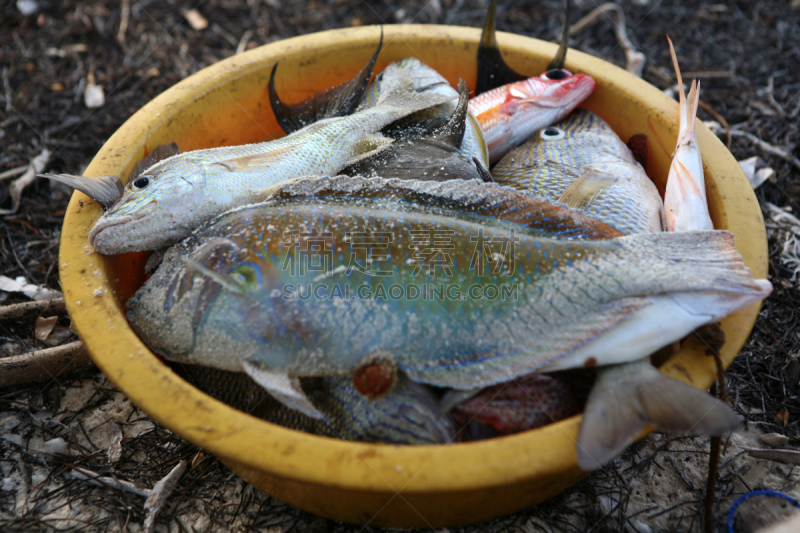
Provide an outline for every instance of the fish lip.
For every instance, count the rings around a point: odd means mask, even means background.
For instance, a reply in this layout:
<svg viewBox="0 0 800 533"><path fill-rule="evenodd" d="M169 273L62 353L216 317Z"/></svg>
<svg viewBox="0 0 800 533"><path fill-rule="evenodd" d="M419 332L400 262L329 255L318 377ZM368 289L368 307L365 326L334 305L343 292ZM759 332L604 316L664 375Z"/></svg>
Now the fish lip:
<svg viewBox="0 0 800 533"><path fill-rule="evenodd" d="M90 245L94 247L99 252L104 254L109 253L113 253L105 245L102 240L101 234L104 232L107 237L110 233L113 237L113 230L109 232L105 230L124 225L139 219L141 216L126 215L118 217L101 217L95 224L91 230L88 237Z"/></svg>

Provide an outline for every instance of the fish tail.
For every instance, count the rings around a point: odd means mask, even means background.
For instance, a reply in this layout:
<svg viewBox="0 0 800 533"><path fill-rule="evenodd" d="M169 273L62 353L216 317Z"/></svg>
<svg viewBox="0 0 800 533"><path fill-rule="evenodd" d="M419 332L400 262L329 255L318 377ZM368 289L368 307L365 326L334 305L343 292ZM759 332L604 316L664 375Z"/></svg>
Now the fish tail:
<svg viewBox="0 0 800 533"><path fill-rule="evenodd" d="M728 405L689 385L664 375L651 365L647 358L637 362L607 367L599 371L597 379L589 396L578 438L576 448L579 465L584 470L595 470L611 460L635 439L649 423L659 429L685 435L711 434L717 435L731 431L740 425L740 419Z"/></svg>
<svg viewBox="0 0 800 533"><path fill-rule="evenodd" d="M657 272L658 282L656 290L671 297L685 306L698 306L695 311L721 317L766 298L772 292L771 284L765 280L754 280L751 270L746 265L734 245L734 235L727 231L714 230L632 235L619 239L632 247L629 252L637 255L649 272Z"/></svg>

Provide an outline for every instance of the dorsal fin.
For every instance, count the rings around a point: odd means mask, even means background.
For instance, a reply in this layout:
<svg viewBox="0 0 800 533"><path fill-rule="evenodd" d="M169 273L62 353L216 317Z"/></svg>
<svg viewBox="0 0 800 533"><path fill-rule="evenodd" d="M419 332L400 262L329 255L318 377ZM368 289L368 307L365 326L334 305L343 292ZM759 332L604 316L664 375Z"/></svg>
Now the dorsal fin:
<svg viewBox="0 0 800 533"><path fill-rule="evenodd" d="M521 225L520 231L531 234L557 235L563 239L607 239L622 236L620 232L605 224L566 207L549 203L513 189L474 180L452 180L441 182L338 176L333 178L322 178L303 180L284 187L271 196L271 201L305 198L333 197L367 199L395 199L413 204L431 206L489 217Z"/></svg>
<svg viewBox="0 0 800 533"><path fill-rule="evenodd" d="M556 55L548 67L547 72L548 76L552 79L561 79L560 77L550 76L550 73L555 70L561 71L565 64L568 47L568 39L569 35L571 3L570 0L565 0L565 16L562 31L561 40Z"/></svg>
<svg viewBox="0 0 800 533"><path fill-rule="evenodd" d="M436 129L429 137L434 140L439 141L459 151L461 147L466 129L466 119L468 111L469 93L466 82L462 79L459 79L459 101L450 118L447 123Z"/></svg>
<svg viewBox="0 0 800 533"><path fill-rule="evenodd" d="M381 26L381 36L376 49L369 61L355 77L339 85L317 93L311 97L297 104L286 104L281 101L275 88L274 79L278 64L274 64L268 85L270 102L277 121L287 135L321 119L352 114L357 108L368 85L377 59L383 45L383 30Z"/></svg>
<svg viewBox="0 0 800 533"><path fill-rule="evenodd" d="M518 73L509 67L502 58L496 39L496 14L497 4L496 0L491 0L487 12L477 55L477 76L475 96L500 86L527 78L528 77Z"/></svg>

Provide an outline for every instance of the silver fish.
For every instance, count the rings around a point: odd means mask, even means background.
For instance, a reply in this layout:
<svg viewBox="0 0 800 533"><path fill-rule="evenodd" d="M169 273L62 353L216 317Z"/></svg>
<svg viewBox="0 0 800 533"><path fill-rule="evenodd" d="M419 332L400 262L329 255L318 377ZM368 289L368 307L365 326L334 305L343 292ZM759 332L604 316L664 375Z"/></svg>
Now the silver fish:
<svg viewBox="0 0 800 533"><path fill-rule="evenodd" d="M119 201L102 215L90 232L89 241L100 253L111 254L158 249L177 242L205 221L231 208L264 200L280 185L295 178L335 173L346 166L387 148L392 140L373 133L393 121L409 114L447 101L450 97L432 93L418 93L412 83L401 71L394 76L384 78L385 89L377 106L346 117L329 119L313 124L282 139L257 144L197 150L170 157L152 166L127 185Z"/></svg>

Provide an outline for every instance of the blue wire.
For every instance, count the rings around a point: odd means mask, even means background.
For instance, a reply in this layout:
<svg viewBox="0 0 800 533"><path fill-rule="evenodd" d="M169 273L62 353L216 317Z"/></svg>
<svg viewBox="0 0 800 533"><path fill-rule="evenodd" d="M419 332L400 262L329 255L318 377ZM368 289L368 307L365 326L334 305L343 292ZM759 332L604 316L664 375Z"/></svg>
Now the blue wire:
<svg viewBox="0 0 800 533"><path fill-rule="evenodd" d="M755 490L741 496L734 502L729 511L727 518L727 533L734 533L734 527L735 513L738 506L749 498L756 496L769 496L782 498L788 501L800 509L800 502L785 494L780 492L769 490Z"/></svg>

